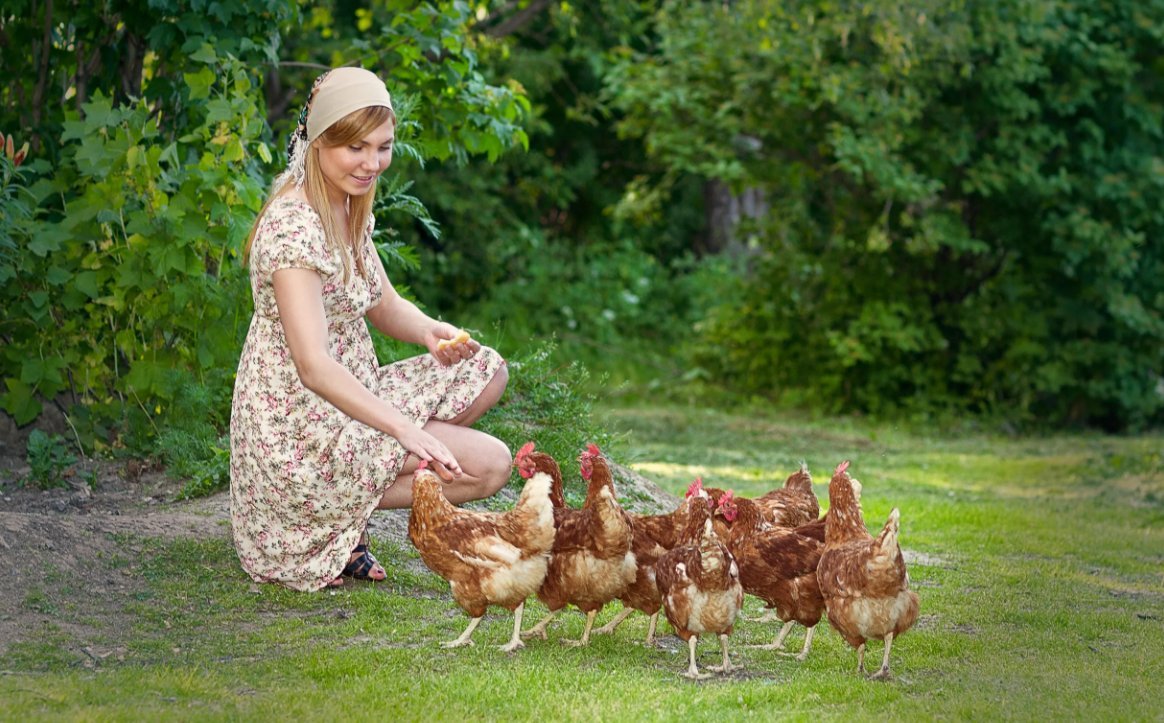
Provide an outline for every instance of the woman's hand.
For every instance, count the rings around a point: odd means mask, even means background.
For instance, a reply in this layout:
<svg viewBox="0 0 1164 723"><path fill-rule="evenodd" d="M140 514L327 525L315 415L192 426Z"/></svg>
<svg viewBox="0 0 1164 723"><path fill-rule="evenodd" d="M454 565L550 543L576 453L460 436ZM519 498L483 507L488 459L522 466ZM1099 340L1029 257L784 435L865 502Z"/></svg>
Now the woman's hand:
<svg viewBox="0 0 1164 723"><path fill-rule="evenodd" d="M425 334L425 343L431 354L443 365L448 366L473 357L482 347L466 333L454 326L444 322L438 322Z"/></svg>
<svg viewBox="0 0 1164 723"><path fill-rule="evenodd" d="M407 451L428 462L442 479L447 482L462 476L463 472L458 462L446 446L438 439L422 429L410 424L398 433L393 435Z"/></svg>

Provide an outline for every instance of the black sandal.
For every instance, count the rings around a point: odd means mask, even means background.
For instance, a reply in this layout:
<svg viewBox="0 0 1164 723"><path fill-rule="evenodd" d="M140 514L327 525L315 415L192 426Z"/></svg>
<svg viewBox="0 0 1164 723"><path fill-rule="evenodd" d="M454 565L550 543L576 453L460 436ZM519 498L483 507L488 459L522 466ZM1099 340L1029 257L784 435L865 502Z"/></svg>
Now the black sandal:
<svg viewBox="0 0 1164 723"><path fill-rule="evenodd" d="M380 581L386 578L377 578L370 575L372 571L379 562L369 551L366 543L359 543L352 552L358 555L342 570L341 575L345 577L350 577L357 580Z"/></svg>

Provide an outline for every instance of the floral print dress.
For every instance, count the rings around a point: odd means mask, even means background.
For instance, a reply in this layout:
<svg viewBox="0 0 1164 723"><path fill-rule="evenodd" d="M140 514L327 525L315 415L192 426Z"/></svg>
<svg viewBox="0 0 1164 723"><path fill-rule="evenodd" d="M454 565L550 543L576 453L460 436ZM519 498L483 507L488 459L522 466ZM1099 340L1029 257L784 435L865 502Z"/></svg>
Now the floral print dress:
<svg viewBox="0 0 1164 723"><path fill-rule="evenodd" d="M234 541L243 568L258 582L277 582L297 590L319 590L340 574L384 491L393 484L407 454L395 438L349 417L302 384L290 354L274 297L273 272L285 268L311 269L321 274L330 354L368 388L421 426L431 419L448 420L463 412L479 395L505 362L494 350L484 347L471 359L445 367L428 353L380 368L363 315L382 298L383 289L378 275L366 281L354 269L345 284L342 260L328 250L319 216L305 201L283 196L268 207L252 245L250 276L255 309L235 380L231 422L231 512ZM371 241L371 225L362 245L366 269L380 264Z"/></svg>

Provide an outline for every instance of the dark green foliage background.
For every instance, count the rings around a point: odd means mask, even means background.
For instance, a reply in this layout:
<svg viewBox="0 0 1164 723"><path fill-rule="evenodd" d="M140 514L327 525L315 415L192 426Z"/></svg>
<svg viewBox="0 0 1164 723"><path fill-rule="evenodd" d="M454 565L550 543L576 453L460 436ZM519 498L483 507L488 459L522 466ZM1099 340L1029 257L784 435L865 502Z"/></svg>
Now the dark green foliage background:
<svg viewBox="0 0 1164 723"><path fill-rule="evenodd" d="M0 8L0 129L33 148L19 169L0 153L0 407L24 426L51 404L67 414L74 442L85 449L157 453L200 486L220 484L233 369L251 310L240 246L281 162L283 142L310 80L327 66L358 62L385 75L401 115L399 157L381 187L377 239L393 280L432 313L466 326L514 360L539 361L538 387L517 379L497 423L509 442L542 428L565 447L602 431L581 420L592 392L730 399L742 396L819 411L944 420L970 415L1014 429L1067 426L1142 429L1164 421L1164 42L1164 0L1134 3L1043 0L879 2L523 2L210 3L203 0L139 0L80 7L9 1ZM760 213L743 215L726 245L708 221L716 186L762 199ZM571 428L550 432L562 408L579 412ZM381 343L384 360L417 351Z"/></svg>
<svg viewBox="0 0 1164 723"><path fill-rule="evenodd" d="M844 3L741 2L722 7L670 1L658 12L658 43L650 54L632 54L611 83L624 132L641 139L663 165L766 191L772 210L755 222L755 249L741 294L713 310L697 358L728 385L757 393L780 388L783 397L833 411L986 413L1004 416L1016 424L1091 425L1117 430L1159 423L1164 402L1164 301L1162 92L1164 3L1006 0L999 2Z"/></svg>

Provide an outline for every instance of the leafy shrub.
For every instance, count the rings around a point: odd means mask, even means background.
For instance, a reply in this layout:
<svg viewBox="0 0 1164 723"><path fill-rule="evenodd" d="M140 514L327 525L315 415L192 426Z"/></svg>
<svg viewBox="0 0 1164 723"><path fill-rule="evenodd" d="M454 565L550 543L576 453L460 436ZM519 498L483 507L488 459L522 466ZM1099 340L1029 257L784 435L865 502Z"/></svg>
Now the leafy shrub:
<svg viewBox="0 0 1164 723"><path fill-rule="evenodd" d="M562 365L555 360L555 342L548 341L531 345L525 352L507 360L509 368L509 384L501 402L482 419L478 427L506 443L514 453L527 442L534 441L539 450L551 455L559 463L572 500L579 502L578 490L585 491L577 465L573 463L588 443L595 443L607 453L614 451L615 439L592 414L593 395L586 391L589 371L578 361Z"/></svg>
<svg viewBox="0 0 1164 723"><path fill-rule="evenodd" d="M186 499L204 496L225 488L229 485L229 464L230 448L228 430L233 374L221 368L198 377L185 370L172 370L166 374L166 384L172 391L170 400L165 407L158 405L155 409L155 424L134 424L126 441L131 449L148 450L165 465L168 476L184 481L178 498Z"/></svg>
<svg viewBox="0 0 1164 723"><path fill-rule="evenodd" d="M512 240L505 263L506 280L494 287L488 299L463 310L474 321L483 325L499 319L497 346L519 347L529 338L554 338L554 360L560 363L576 361L619 377L619 381L641 381L645 379L677 380L690 371L677 351L687 344L708 300L706 293L719 267L698 271L695 262L686 258L668 267L628 240L584 247L548 243L537 232L529 231L524 237Z"/></svg>
<svg viewBox="0 0 1164 723"><path fill-rule="evenodd" d="M232 257L264 195L258 160L269 155L250 70L230 57L219 58L208 45L193 56L202 69L185 75L190 127L178 138L162 127L157 111L142 100L117 106L99 92L84 107L84 116L69 111L59 166L30 187L43 211L34 223L23 226L22 253L11 256L1 268L6 343L0 357L0 371L8 387L2 406L22 424L40 412L39 398L51 398L68 389L84 404L147 409L172 397L165 373L174 368L199 372L236 363L240 335L246 324L247 296L244 276ZM86 441L98 446L109 442L91 435Z"/></svg>
<svg viewBox="0 0 1164 723"><path fill-rule="evenodd" d="M763 192L769 206L755 221L757 247L740 305L721 305L708 323L698 362L735 390L834 411L931 414L947 410L1003 416L1018 424L1091 425L1111 429L1139 428L1164 422L1164 245L1164 213L1160 206L1164 87L1158 81L1164 16L1116 4L1003 0L991 3L865 4L805 3L802 14L759 1L713 7L671 2L658 16L659 41L651 52L629 53L612 77L623 132L638 138L671 173L695 174Z"/></svg>
<svg viewBox="0 0 1164 723"><path fill-rule="evenodd" d="M30 468L29 478L40 490L66 486L65 471L77 462L76 458L69 452L65 439L58 435L48 435L44 431L37 429L31 432L27 445L27 462Z"/></svg>
<svg viewBox="0 0 1164 723"><path fill-rule="evenodd" d="M190 499L207 496L228 487L230 470L230 444L228 434L211 438L196 435L186 430L165 429L157 441L158 454L166 465L168 475L183 480L183 485L178 494L178 499Z"/></svg>

